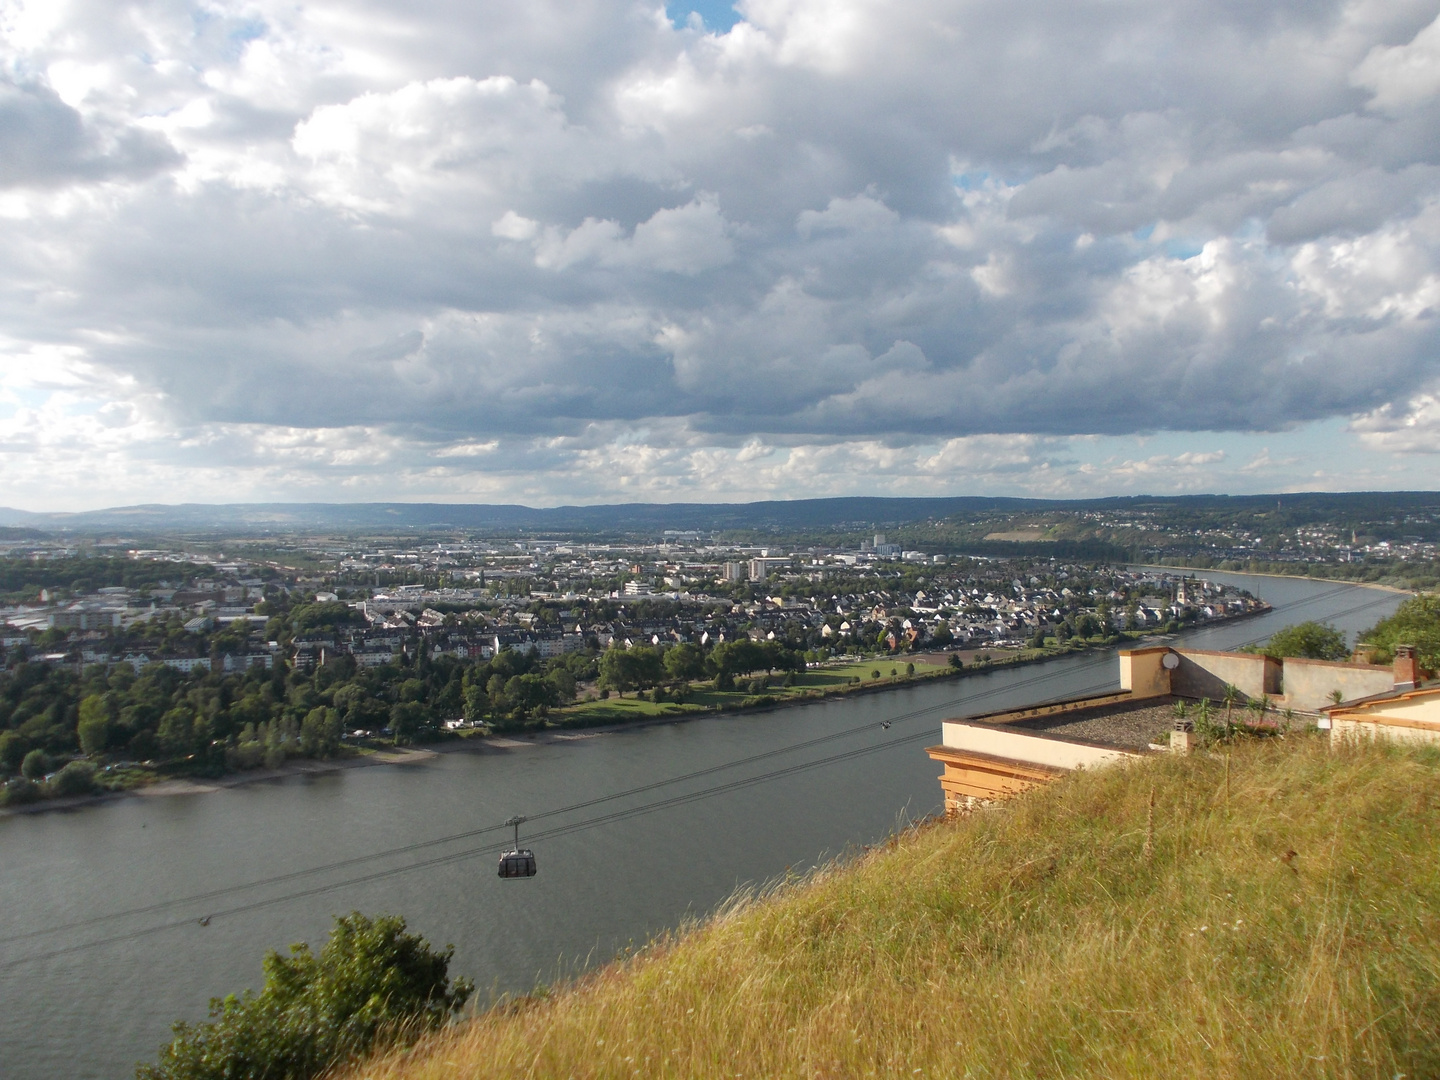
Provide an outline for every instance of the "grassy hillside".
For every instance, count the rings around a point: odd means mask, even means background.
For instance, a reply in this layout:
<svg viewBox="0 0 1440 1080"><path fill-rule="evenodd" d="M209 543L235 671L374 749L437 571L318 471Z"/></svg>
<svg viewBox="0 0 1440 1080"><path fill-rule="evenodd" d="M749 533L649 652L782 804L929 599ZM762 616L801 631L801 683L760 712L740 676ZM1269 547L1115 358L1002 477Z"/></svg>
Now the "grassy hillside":
<svg viewBox="0 0 1440 1080"><path fill-rule="evenodd" d="M1359 746L1332 752L1318 738L1294 737L1236 746L1227 784L1223 756L1153 757L1127 769L1081 774L965 821L924 826L857 861L733 904L713 920L595 973L577 984L491 1011L400 1056L366 1065L366 1078L714 1076L969 1076L1424 1077L1440 1074L1440 753Z"/></svg>

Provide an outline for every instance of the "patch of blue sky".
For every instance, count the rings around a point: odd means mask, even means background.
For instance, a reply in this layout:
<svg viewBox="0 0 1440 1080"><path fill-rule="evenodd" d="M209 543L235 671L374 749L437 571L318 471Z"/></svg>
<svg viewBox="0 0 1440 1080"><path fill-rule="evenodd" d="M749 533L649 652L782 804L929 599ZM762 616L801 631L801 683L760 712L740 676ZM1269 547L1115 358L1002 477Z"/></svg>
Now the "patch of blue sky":
<svg viewBox="0 0 1440 1080"><path fill-rule="evenodd" d="M234 61L242 55L247 44L264 36L268 30L268 24L262 19L254 17L239 17L231 18L198 7L190 13L198 36L213 28L223 32L224 45L222 52L225 58Z"/></svg>
<svg viewBox="0 0 1440 1080"><path fill-rule="evenodd" d="M52 395L53 391L47 388L27 387L11 387L6 389L5 396L20 407L32 409L40 409L48 403Z"/></svg>
<svg viewBox="0 0 1440 1080"><path fill-rule="evenodd" d="M966 191L977 190L985 187L990 180L992 174L987 170L974 170L952 175L952 180L956 187Z"/></svg>
<svg viewBox="0 0 1440 1080"><path fill-rule="evenodd" d="M1136 241L1143 242L1147 242L1155 230L1156 224L1152 223L1137 229L1132 232L1132 236Z"/></svg>
<svg viewBox="0 0 1440 1080"><path fill-rule="evenodd" d="M1202 253L1205 242L1191 238L1173 238L1164 242L1162 247L1166 254L1173 258L1185 260Z"/></svg>
<svg viewBox="0 0 1440 1080"><path fill-rule="evenodd" d="M262 20L257 18L238 19L232 24L232 28L227 35L231 41L240 42L246 42L260 38L265 34L268 28L266 23Z"/></svg>
<svg viewBox="0 0 1440 1080"><path fill-rule="evenodd" d="M726 34L742 17L732 4L722 0L679 0L666 5L667 16L677 29L683 29L687 24L692 13L698 15L702 21L706 30Z"/></svg>

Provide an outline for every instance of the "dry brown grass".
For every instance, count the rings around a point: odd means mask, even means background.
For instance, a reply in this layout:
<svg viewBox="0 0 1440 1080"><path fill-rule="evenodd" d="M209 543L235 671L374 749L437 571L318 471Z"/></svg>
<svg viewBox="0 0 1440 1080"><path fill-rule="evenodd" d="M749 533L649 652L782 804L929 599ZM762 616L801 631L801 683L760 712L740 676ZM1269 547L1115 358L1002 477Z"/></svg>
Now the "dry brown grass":
<svg viewBox="0 0 1440 1080"><path fill-rule="evenodd" d="M1239 746L1232 762L1228 815L1220 757L1154 757L1128 769L1080 774L1015 801L1007 810L920 828L861 860L732 904L709 922L660 942L551 995L496 1008L399 1056L368 1063L353 1075L392 1080L487 1077L908 1077L1418 1077L1440 1075L1440 759L1432 752L1366 745L1331 752L1318 740L1291 738Z"/></svg>

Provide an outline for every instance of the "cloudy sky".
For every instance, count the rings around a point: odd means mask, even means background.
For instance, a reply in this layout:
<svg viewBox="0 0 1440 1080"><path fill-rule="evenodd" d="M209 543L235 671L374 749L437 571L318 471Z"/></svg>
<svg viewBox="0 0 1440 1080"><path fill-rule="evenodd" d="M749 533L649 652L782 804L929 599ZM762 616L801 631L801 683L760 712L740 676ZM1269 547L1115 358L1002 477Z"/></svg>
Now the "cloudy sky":
<svg viewBox="0 0 1440 1080"><path fill-rule="evenodd" d="M407 499L527 502L701 501L845 494L1094 494L1440 487L1440 0L758 0L665 6L645 0L0 0L0 503L31 509L78 509L130 502Z"/></svg>

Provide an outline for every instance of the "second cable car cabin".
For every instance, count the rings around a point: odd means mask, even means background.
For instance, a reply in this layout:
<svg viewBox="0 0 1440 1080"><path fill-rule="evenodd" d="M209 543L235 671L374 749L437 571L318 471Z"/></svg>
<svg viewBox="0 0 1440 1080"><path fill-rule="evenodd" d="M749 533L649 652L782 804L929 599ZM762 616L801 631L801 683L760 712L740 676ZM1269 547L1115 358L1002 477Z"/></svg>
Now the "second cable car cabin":
<svg viewBox="0 0 1440 1080"><path fill-rule="evenodd" d="M498 876L505 879L534 877L538 871L534 853L529 849L520 849L518 843L518 826L526 820L523 816L516 816L505 823L515 827L515 842L511 849L502 853L499 860Z"/></svg>

